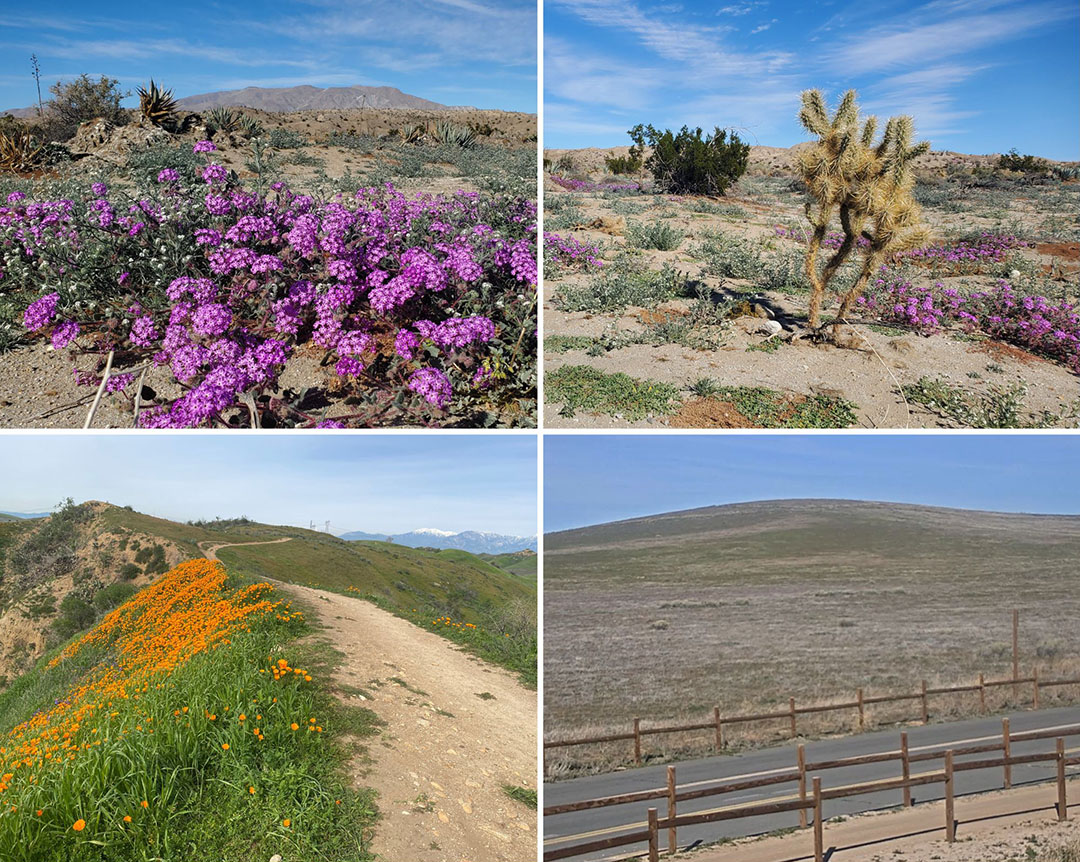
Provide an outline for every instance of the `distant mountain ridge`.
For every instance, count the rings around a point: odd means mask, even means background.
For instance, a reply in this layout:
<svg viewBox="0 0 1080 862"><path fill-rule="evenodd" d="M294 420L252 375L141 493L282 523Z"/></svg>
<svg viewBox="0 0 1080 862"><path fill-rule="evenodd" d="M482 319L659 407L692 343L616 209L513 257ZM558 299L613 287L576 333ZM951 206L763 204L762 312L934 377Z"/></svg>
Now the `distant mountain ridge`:
<svg viewBox="0 0 1080 862"><path fill-rule="evenodd" d="M178 105L185 110L200 111L219 106L242 106L272 112L286 112L306 110L353 109L362 108L448 110L449 106L405 93L394 87L357 86L321 88L306 85L286 88L249 87L237 90L227 90L189 96L177 100Z"/></svg>
<svg viewBox="0 0 1080 862"><path fill-rule="evenodd" d="M49 517L50 513L26 513L16 512L0 511L0 517L5 517L19 519L33 519Z"/></svg>
<svg viewBox="0 0 1080 862"><path fill-rule="evenodd" d="M371 533L358 531L343 534L339 538L349 541L390 541L409 547L423 547L464 550L476 554L503 554L526 550L537 551L537 536L528 537L514 536L476 531L465 531L456 533L429 528L421 528L402 534Z"/></svg>

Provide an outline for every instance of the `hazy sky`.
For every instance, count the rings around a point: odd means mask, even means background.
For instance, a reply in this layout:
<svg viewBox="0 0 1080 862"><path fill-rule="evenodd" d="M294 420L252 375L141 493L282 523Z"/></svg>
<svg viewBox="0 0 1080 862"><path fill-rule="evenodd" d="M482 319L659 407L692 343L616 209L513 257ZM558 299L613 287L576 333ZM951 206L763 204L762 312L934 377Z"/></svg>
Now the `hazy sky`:
<svg viewBox="0 0 1080 862"><path fill-rule="evenodd" d="M544 454L544 532L709 505L782 498L834 498L916 503L997 511L1072 514L1080 513L1080 439L1072 435L786 435L654 435L592 436L546 435Z"/></svg>
<svg viewBox="0 0 1080 862"><path fill-rule="evenodd" d="M526 435L303 434L143 434L134 435L84 435L4 434L0 447L0 511L47 512L64 498L103 500L174 520L245 516L265 523L304 526L331 520L331 532L361 531L395 533L425 527L458 532L469 529L525 536L536 534L536 439Z"/></svg>
<svg viewBox="0 0 1080 862"><path fill-rule="evenodd" d="M179 96L249 86L286 87L304 84L315 86L386 85L444 104L536 112L536 4L531 0L285 0L274 2L187 0L175 3L131 2L127 0L41 0L33 3L4 3L0 13L0 109L30 106L37 101L29 55L36 53L41 66L43 98L49 98L47 86L82 73L118 79L125 90L146 84L151 77Z"/></svg>
<svg viewBox="0 0 1080 862"><path fill-rule="evenodd" d="M786 147L807 139L796 120L800 90L817 87L827 92L833 105L845 88L856 88L867 111L884 115L911 113L921 137L930 139L934 149L978 153L1003 152L1013 147L1051 159L1080 159L1080 14L1076 0L906 0L740 0L665 2L635 0L545 0L545 146L566 147L630 145L626 130L640 122L676 129L682 126L735 127L749 143Z"/></svg>

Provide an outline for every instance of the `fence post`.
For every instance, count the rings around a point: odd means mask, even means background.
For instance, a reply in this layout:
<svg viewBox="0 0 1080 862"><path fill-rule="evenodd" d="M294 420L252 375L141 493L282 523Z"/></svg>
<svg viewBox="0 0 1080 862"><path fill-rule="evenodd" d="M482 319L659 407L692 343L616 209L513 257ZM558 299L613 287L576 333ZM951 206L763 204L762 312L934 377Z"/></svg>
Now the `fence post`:
<svg viewBox="0 0 1080 862"><path fill-rule="evenodd" d="M1065 751L1064 738L1059 737L1057 740L1057 746L1056 750L1057 758L1057 787L1058 797L1057 808L1059 821L1064 821L1068 819L1067 810L1066 787Z"/></svg>
<svg viewBox="0 0 1080 862"><path fill-rule="evenodd" d="M803 744L800 744L797 749L797 766L799 773L798 786L800 801L806 802L806 769L805 748ZM799 821L800 828L806 828L807 824L807 816L805 807L799 810Z"/></svg>
<svg viewBox="0 0 1080 862"><path fill-rule="evenodd" d="M1004 763L1003 769L1004 773L1003 780L1003 787L1007 789L1011 788L1011 765L1009 762L1011 755L1011 739L1008 718L1002 718L1003 751Z"/></svg>
<svg viewBox="0 0 1080 862"><path fill-rule="evenodd" d="M859 727L862 731L865 727L864 691L862 687L857 688L857 695L859 719Z"/></svg>
<svg viewBox="0 0 1080 862"><path fill-rule="evenodd" d="M946 839L948 843L955 843L954 793L953 750L948 750L945 755L945 797Z"/></svg>
<svg viewBox="0 0 1080 862"><path fill-rule="evenodd" d="M986 705L986 694L984 674L980 672L979 677L979 686L980 704L981 712L985 714L987 710Z"/></svg>
<svg viewBox="0 0 1080 862"><path fill-rule="evenodd" d="M812 781L814 804L814 811L813 815L814 825L814 854L815 862L824 862L824 850L823 831L821 785L821 777L814 777Z"/></svg>
<svg viewBox="0 0 1080 862"><path fill-rule="evenodd" d="M1036 710L1040 708L1040 698L1039 679L1038 668L1036 667L1033 672L1033 708Z"/></svg>
<svg viewBox="0 0 1080 862"><path fill-rule="evenodd" d="M657 808L648 808L648 831L649 835L648 842L648 856L649 862L659 862L658 839L658 833Z"/></svg>
<svg viewBox="0 0 1080 862"><path fill-rule="evenodd" d="M715 736L716 747L717 751L722 751L724 742L723 737L722 726L720 718L720 711L719 706L714 706Z"/></svg>
<svg viewBox="0 0 1080 862"><path fill-rule="evenodd" d="M905 782L903 789L903 803L904 807L911 807L912 803L911 787L906 783L910 778L910 764L907 732L901 732L900 737L902 772L902 777Z"/></svg>
<svg viewBox="0 0 1080 862"><path fill-rule="evenodd" d="M667 766L667 775L668 811L669 823L673 823L677 813L676 808L677 804L676 795L676 771L674 766ZM671 855L677 853L677 844L676 827L673 825L669 825L668 832L668 850Z"/></svg>
<svg viewBox="0 0 1080 862"><path fill-rule="evenodd" d="M927 694L927 682L925 679L921 681L921 697L922 719L923 724L928 724L929 718Z"/></svg>
<svg viewBox="0 0 1080 862"><path fill-rule="evenodd" d="M635 763L640 766L641 763L641 745L640 722L640 718L634 718L633 724L634 742L634 753Z"/></svg>
<svg viewBox="0 0 1080 862"><path fill-rule="evenodd" d="M790 720L791 732L792 738L797 738L797 723L795 703L795 698L791 697L789 700Z"/></svg>

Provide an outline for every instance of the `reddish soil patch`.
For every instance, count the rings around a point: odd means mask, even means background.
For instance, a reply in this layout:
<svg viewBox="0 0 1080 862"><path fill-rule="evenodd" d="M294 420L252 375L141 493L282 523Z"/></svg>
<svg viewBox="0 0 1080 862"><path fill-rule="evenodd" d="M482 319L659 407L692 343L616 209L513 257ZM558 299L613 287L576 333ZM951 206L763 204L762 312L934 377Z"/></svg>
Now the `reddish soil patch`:
<svg viewBox="0 0 1080 862"><path fill-rule="evenodd" d="M1038 243L1035 248L1038 253L1071 261L1080 260L1080 243L1075 242L1069 243L1057 242L1055 243Z"/></svg>
<svg viewBox="0 0 1080 862"><path fill-rule="evenodd" d="M658 308L654 309L643 309L638 315L639 320L646 325L651 325L667 323L673 320L687 316L688 312L681 309L673 309Z"/></svg>
<svg viewBox="0 0 1080 862"><path fill-rule="evenodd" d="M710 399L693 399L685 402L678 412L672 416L668 424L672 427L691 428L753 428L758 427L751 422L730 402Z"/></svg>
<svg viewBox="0 0 1080 862"><path fill-rule="evenodd" d="M994 359L999 361L1007 358L1015 360L1025 365L1040 363L1048 361L1019 347L995 341L984 341L971 346L968 352L981 352L986 353Z"/></svg>

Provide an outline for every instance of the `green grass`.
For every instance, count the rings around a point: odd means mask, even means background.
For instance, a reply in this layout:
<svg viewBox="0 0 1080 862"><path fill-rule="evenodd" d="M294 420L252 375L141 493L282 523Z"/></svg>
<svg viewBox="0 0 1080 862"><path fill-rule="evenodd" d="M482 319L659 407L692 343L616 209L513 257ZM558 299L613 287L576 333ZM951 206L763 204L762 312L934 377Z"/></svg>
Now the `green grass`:
<svg viewBox="0 0 1080 862"><path fill-rule="evenodd" d="M545 376L545 400L550 403L564 403L562 414L572 416L578 410L611 415L618 414L630 421L672 412L678 405L679 390L671 384L649 380L639 380L621 372L610 374L586 366L568 364Z"/></svg>
<svg viewBox="0 0 1080 862"><path fill-rule="evenodd" d="M478 556L505 570L520 577L535 579L537 575L538 565L538 554L527 554L512 554L490 555L482 554Z"/></svg>
<svg viewBox="0 0 1080 862"><path fill-rule="evenodd" d="M564 353L574 350L586 350L594 343L595 339L590 336L581 336L549 335L544 338L544 349L546 353Z"/></svg>
<svg viewBox="0 0 1080 862"><path fill-rule="evenodd" d="M34 784L19 775L1 796L5 814L0 816L0 858L38 862L79 862L214 859L239 862L278 854L295 859L372 860L367 847L377 815L372 792L352 790L341 766L354 749L356 737L370 735L379 723L372 712L339 706L328 680L334 656L315 645L300 645L296 639L308 630L298 621L283 622L269 615L219 649L203 652L158 677L138 698L113 701L111 714L102 710L91 715L76 733L90 745L61 766L34 767ZM112 645L104 644L49 668L46 657L0 696L0 730L7 731L39 709L48 709L100 662L112 661ZM311 683L291 674L278 682L267 672L268 656L283 657L312 676ZM258 725L266 740L258 742L251 729ZM304 730L312 717L322 732ZM87 824L80 832L71 828L80 819Z"/></svg>
<svg viewBox="0 0 1080 862"><path fill-rule="evenodd" d="M505 795L512 799L521 803L536 811L538 802L536 790L521 786L509 785L503 785L502 789Z"/></svg>
<svg viewBox="0 0 1080 862"><path fill-rule="evenodd" d="M854 405L844 399L821 395L813 395L798 403L778 391L762 387L715 387L711 396L732 403L740 413L756 425L763 428L849 428L855 421Z"/></svg>

